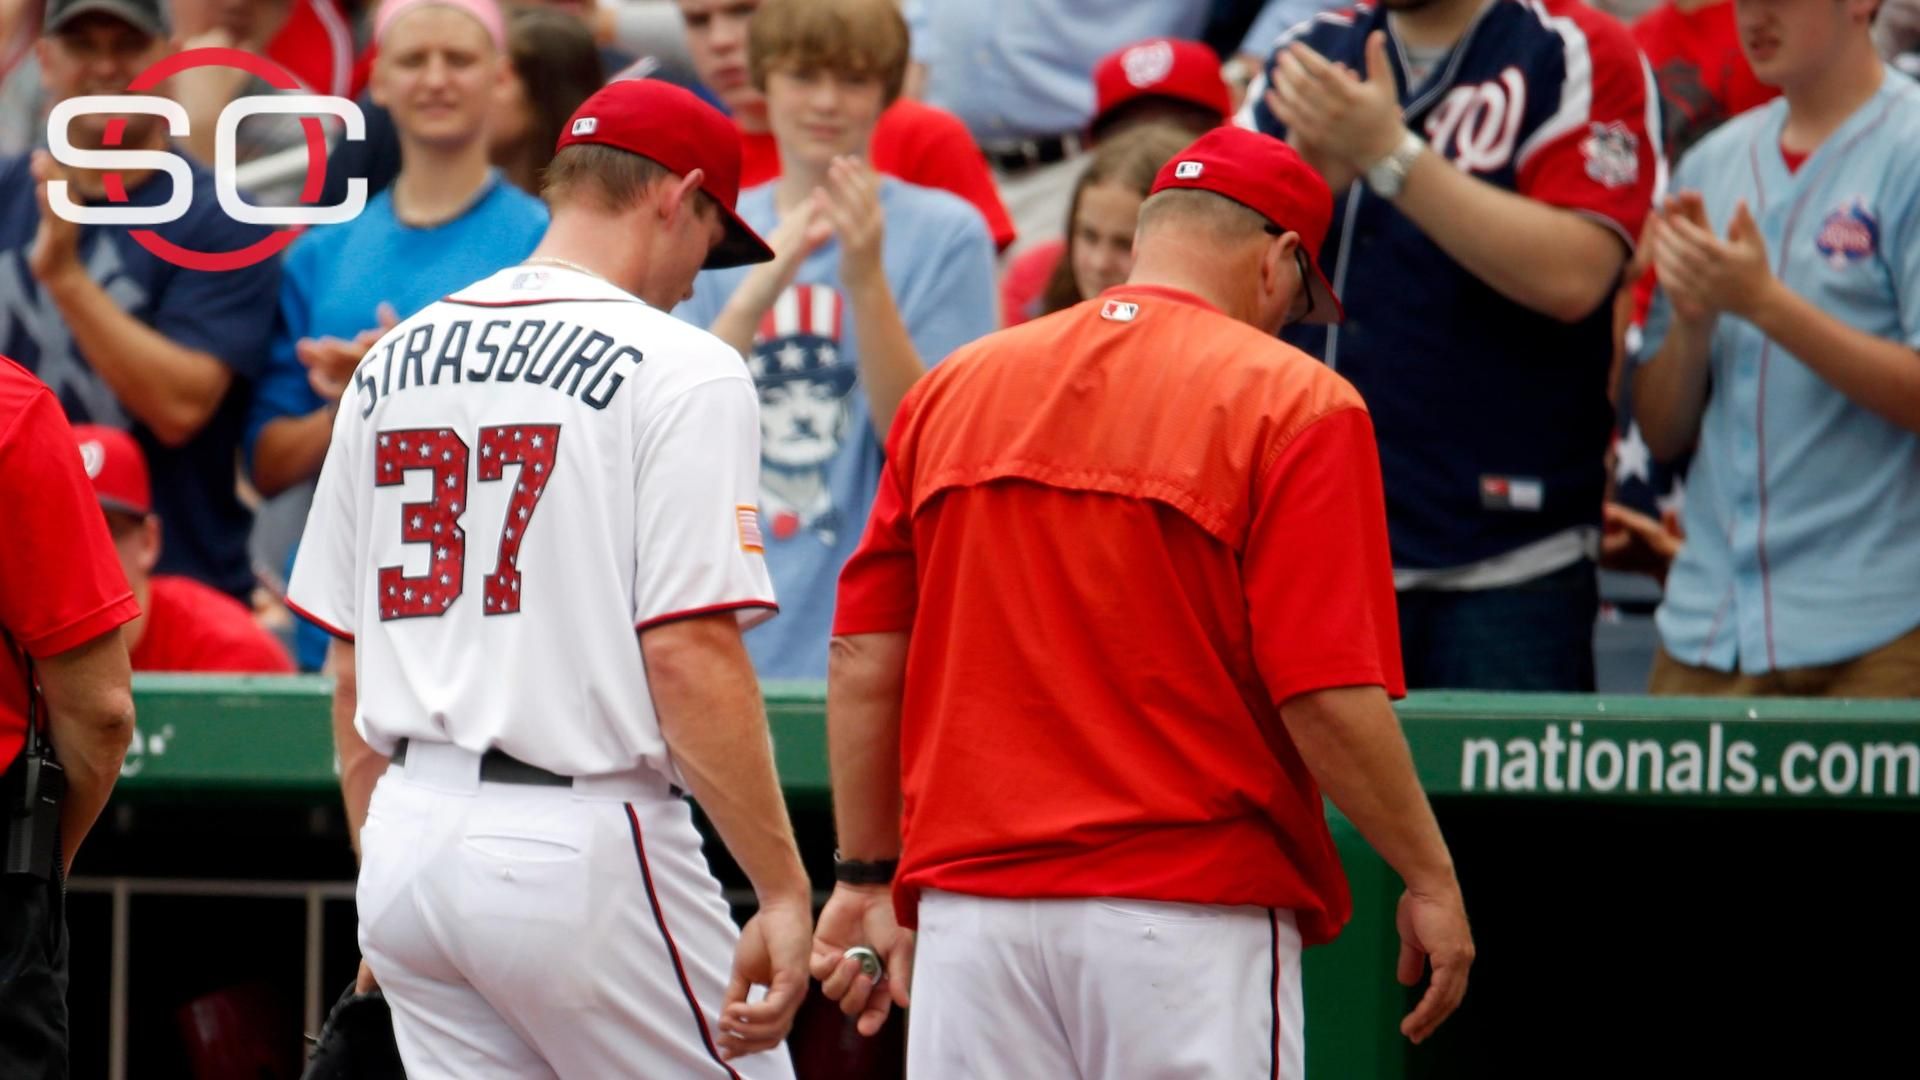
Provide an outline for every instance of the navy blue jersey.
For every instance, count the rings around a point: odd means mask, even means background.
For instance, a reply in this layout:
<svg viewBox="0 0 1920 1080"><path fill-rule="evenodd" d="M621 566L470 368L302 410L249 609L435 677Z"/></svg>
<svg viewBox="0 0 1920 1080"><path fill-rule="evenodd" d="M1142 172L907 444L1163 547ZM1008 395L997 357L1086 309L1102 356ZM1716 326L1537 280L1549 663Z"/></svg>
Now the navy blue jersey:
<svg viewBox="0 0 1920 1080"><path fill-rule="evenodd" d="M1599 525L1611 420L1606 383L1613 348L1610 304L1569 325L1501 296L1458 264L1392 205L1357 183L1339 197L1324 251L1348 316L1343 327L1292 327L1286 338L1334 366L1361 391L1375 419L1385 480L1395 565L1409 570L1471 565L1575 527ZM1645 65L1623 25L1572 0L1495 0L1420 85L1409 86L1404 52L1389 30L1389 46L1408 125L1454 165L1489 184L1590 217L1613 230L1630 249L1651 203L1659 169L1656 97ZM1356 71L1365 71L1365 40L1372 31L1389 29L1385 10L1365 2L1350 10L1324 14L1283 36L1278 48L1297 40ZM1251 89L1238 122L1281 137L1286 131L1264 103L1265 78Z"/></svg>
<svg viewBox="0 0 1920 1080"><path fill-rule="evenodd" d="M153 506L166 528L157 572L186 575L247 602L254 582L247 546L253 516L237 496L235 457L253 383L265 359L280 279L278 258L232 272L187 270L168 263L136 243L128 226L81 226L77 252L88 273L122 308L176 344L211 355L232 370L233 382L210 420L183 445L168 446L128 412L77 346L61 312L28 271L28 260L40 218L27 156L0 161L0 349L51 386L72 422L104 424L130 430L142 447L151 471ZM230 220L217 204L212 174L192 161L193 201L180 220L154 228L160 238L191 250L221 252L243 248L267 235L265 227ZM171 180L157 174L127 191L129 204L154 207L171 196Z"/></svg>

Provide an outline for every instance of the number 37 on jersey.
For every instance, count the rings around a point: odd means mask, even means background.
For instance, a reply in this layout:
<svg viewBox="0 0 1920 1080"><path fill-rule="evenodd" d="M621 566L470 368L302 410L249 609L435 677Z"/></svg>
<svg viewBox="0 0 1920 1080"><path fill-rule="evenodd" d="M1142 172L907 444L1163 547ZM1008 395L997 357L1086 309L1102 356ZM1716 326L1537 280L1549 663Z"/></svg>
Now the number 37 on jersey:
<svg viewBox="0 0 1920 1080"><path fill-rule="evenodd" d="M424 545L429 551L426 574L410 577L402 566L382 566L377 573L380 620L441 617L463 598L468 539L460 521L467 508L470 474L472 483L513 483L495 548L494 560L482 583L483 613L489 617L519 613L524 583L517 565L520 549L557 461L562 430L558 424L507 424L480 427L473 443L451 427L384 430L375 439L374 482L378 487L403 485L411 474L429 473L432 493L428 500L403 503L400 516L401 541L409 545Z"/></svg>

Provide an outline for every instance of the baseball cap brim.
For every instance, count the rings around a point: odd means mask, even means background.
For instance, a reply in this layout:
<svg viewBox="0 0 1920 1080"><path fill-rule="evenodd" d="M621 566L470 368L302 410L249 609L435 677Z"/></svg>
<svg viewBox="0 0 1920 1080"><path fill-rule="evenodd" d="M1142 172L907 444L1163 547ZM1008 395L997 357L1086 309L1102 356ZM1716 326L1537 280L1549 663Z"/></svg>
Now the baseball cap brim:
<svg viewBox="0 0 1920 1080"><path fill-rule="evenodd" d="M138 506L129 501L102 494L97 496L97 500L104 509L140 518L145 518L151 514L151 509Z"/></svg>
<svg viewBox="0 0 1920 1080"><path fill-rule="evenodd" d="M44 33L54 33L81 16L91 14L111 15L156 38L169 36L168 27L156 19L156 12L144 5L123 0L76 0L64 7L48 21Z"/></svg>
<svg viewBox="0 0 1920 1080"><path fill-rule="evenodd" d="M712 201L724 217L725 234L721 242L712 249L701 268L711 270L748 265L771 261L774 256L773 251L751 226L746 223L732 208L716 199Z"/></svg>
<svg viewBox="0 0 1920 1080"><path fill-rule="evenodd" d="M1312 271L1311 277L1306 283L1312 302L1310 313L1300 321L1308 324L1327 325L1339 324L1344 321L1344 309L1319 263L1317 258L1309 257L1307 261Z"/></svg>

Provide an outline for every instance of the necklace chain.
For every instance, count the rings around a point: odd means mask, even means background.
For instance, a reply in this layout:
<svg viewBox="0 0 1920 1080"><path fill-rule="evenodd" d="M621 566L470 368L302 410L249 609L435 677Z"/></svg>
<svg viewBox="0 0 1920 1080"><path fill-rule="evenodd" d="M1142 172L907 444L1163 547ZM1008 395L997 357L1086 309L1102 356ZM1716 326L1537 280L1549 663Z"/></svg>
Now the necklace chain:
<svg viewBox="0 0 1920 1080"><path fill-rule="evenodd" d="M523 265L551 265L575 271L597 279L611 283L605 276L582 265L561 258L550 256L536 256L530 257L523 261Z"/></svg>

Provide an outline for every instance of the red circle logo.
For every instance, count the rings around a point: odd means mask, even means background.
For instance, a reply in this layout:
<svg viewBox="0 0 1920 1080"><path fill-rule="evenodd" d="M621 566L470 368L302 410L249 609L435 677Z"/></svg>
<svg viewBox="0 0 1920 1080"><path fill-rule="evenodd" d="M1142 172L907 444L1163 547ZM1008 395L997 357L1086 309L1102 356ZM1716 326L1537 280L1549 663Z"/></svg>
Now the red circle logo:
<svg viewBox="0 0 1920 1080"><path fill-rule="evenodd" d="M298 91L304 89L292 74L271 60L235 48L204 47L178 52L146 68L129 83L127 93L146 92L180 71L203 66L220 66L238 69L260 78L279 90ZM130 236L147 251L170 263L190 270L221 271L240 269L260 263L285 249L299 232L295 227L284 227L241 249L223 252L202 252L182 247L148 229L131 230ZM309 205L318 203L325 180L326 142L319 119L310 116L300 118L308 152L307 172L299 201ZM122 176L117 173L106 173L102 180L110 202L125 203L128 199ZM102 143L107 148L118 147L124 133L126 119L117 117L108 122Z"/></svg>

